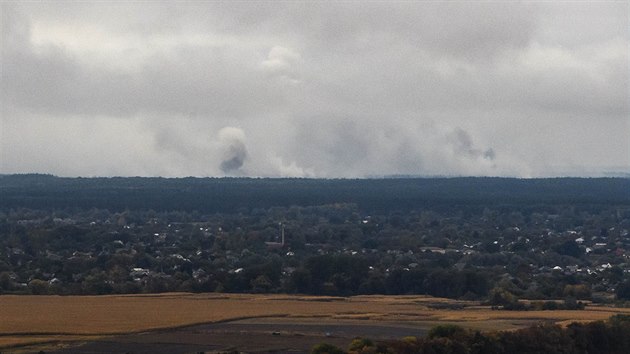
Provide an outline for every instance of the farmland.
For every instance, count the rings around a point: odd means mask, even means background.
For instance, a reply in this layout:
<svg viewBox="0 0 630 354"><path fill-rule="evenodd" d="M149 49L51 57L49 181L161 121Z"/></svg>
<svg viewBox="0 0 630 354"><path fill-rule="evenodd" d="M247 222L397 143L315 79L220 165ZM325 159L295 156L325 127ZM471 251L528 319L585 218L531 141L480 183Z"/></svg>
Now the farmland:
<svg viewBox="0 0 630 354"><path fill-rule="evenodd" d="M357 328L371 334L370 327L381 326L378 330L395 338L397 334L417 330L419 335L435 324L456 323L462 326L483 331L518 328L544 321L565 324L575 321L602 320L619 313L630 314L630 309L624 309L590 306L580 311L498 311L477 303L422 296L379 296L327 297L284 295L204 294L169 293L149 295L87 296L0 296L0 348L11 348L15 350L29 343L47 343L84 342L104 337L143 332L168 333L168 330L210 323L225 324L221 330L227 333L225 325L236 326L238 332L249 331L260 334L279 327L288 333L291 328L302 328L306 331L313 326L344 326L353 328L353 335L359 335ZM225 348L230 347L229 343L222 342Z"/></svg>

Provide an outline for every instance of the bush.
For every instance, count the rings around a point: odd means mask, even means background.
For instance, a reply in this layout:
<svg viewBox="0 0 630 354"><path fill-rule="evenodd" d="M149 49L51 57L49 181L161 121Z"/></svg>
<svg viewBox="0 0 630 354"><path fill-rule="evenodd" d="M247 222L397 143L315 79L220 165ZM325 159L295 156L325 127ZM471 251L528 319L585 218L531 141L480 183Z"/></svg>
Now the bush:
<svg viewBox="0 0 630 354"><path fill-rule="evenodd" d="M460 326L451 324L446 324L442 325L435 326L431 328L428 334L428 338L432 339L437 338L453 338L457 336L464 335L466 332L466 330Z"/></svg>
<svg viewBox="0 0 630 354"><path fill-rule="evenodd" d="M316 345L312 348L311 353L312 354L345 354L345 352L341 349L333 345L325 343L321 343L321 344Z"/></svg>
<svg viewBox="0 0 630 354"><path fill-rule="evenodd" d="M374 344L371 340L367 339L359 338L355 338L351 343L349 347L349 351L359 351L366 347L372 347L375 345Z"/></svg>

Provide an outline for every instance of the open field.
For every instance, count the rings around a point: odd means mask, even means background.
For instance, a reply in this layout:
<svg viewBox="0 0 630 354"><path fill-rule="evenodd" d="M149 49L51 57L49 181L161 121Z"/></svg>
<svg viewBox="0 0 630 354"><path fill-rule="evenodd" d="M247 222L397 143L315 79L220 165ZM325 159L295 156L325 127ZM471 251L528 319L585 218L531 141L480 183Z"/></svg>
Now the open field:
<svg viewBox="0 0 630 354"><path fill-rule="evenodd" d="M257 333L265 340L271 342L270 331L290 333L306 345L309 340L335 340L322 337L327 328L336 328L339 341L358 335L383 333L393 338L414 333L423 334L425 330L438 323L457 323L463 326L485 331L523 327L543 320L563 324L578 321L604 320L617 313L630 314L630 309L622 309L589 306L584 311L498 311L470 302L464 302L421 296L359 296L347 298L279 295L195 294L177 293L177 294L105 296L0 296L0 348L17 348L29 343L56 343L70 341L89 341L114 335L117 341L151 342L145 331L152 335L172 336L177 332L181 338L188 336L193 343L208 345L213 333L218 334L214 343L220 348L230 347L229 342L246 333L255 339ZM435 309L436 305L458 304L462 309ZM141 333L134 337L120 336L130 333ZM200 339L194 335L204 333L202 342L197 343Z"/></svg>

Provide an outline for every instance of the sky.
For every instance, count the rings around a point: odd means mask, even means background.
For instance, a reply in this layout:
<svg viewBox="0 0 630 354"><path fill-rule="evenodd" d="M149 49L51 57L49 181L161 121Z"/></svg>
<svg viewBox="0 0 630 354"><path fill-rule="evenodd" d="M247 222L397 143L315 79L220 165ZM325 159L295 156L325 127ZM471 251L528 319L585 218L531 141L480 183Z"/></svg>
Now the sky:
<svg viewBox="0 0 630 354"><path fill-rule="evenodd" d="M141 1L127 2L1 1L0 173L47 173L62 176L234 176L348 178L391 176L505 176L516 177L605 176L621 172L630 173L630 11L628 1L528 1L297 2Z"/></svg>

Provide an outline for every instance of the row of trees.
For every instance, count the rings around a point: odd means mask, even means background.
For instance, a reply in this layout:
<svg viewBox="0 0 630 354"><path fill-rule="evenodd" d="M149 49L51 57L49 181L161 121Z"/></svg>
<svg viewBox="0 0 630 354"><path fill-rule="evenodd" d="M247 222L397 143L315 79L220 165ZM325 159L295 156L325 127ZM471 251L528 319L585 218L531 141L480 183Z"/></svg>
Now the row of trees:
<svg viewBox="0 0 630 354"><path fill-rule="evenodd" d="M491 276L482 271L445 269L440 267L406 268L395 268L384 274L370 270L368 258L342 255L324 255L308 258L302 267L292 273L287 289L291 292L330 295L382 294L426 294L440 297L477 299L484 298L489 292Z"/></svg>
<svg viewBox="0 0 630 354"><path fill-rule="evenodd" d="M11 278L9 272L0 272L0 293L63 294L98 294L181 291L198 292L272 293L277 292L345 296L364 294L426 294L440 297L478 299L484 299L488 294L491 278L487 273L470 270L461 271L437 267L433 268L409 269L396 268L385 274L371 270L369 258L344 255L321 255L307 258L300 266L289 274L282 270L282 262L279 257L258 260L258 262L238 272L217 271L196 279L181 271L169 276L148 276L136 281L129 278L128 271L121 267L114 267L108 273L95 269L80 279L63 284L47 282L36 278L28 282L27 288L21 288Z"/></svg>
<svg viewBox="0 0 630 354"><path fill-rule="evenodd" d="M312 354L374 354L378 353L387 354L436 354L440 353L457 354L498 354L511 353L534 354L567 354L571 353L580 354L584 353L593 354L624 354L630 352L630 317L623 315L617 315L606 321L600 321L588 323L573 323L566 327L552 324L543 324L514 331L505 331L490 333L474 332L455 325L441 325L433 328L425 338L408 337L395 341L374 342L368 339L356 339L349 346L347 351L328 344L321 344L313 347Z"/></svg>

